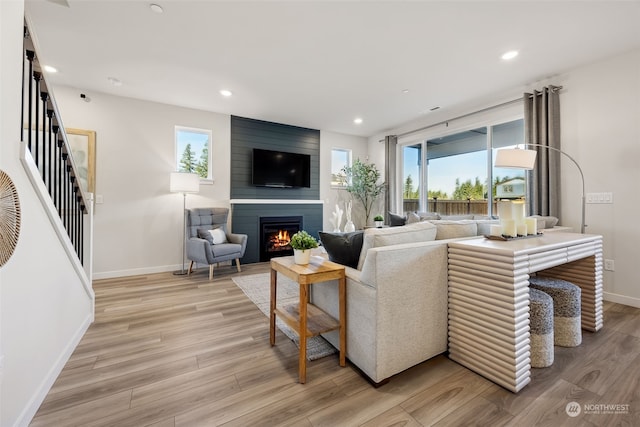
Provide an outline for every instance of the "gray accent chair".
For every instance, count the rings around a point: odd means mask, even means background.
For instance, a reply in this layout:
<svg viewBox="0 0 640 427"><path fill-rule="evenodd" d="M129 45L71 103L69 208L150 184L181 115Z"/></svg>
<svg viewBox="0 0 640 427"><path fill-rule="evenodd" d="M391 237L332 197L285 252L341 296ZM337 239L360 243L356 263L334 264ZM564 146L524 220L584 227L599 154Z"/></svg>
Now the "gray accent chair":
<svg viewBox="0 0 640 427"><path fill-rule="evenodd" d="M209 280L213 280L214 270L214 265L224 261L235 260L238 272L241 272L240 260L244 255L247 242L247 234L234 234L227 231L228 208L196 208L194 209L186 209L186 250L187 258L191 261L188 270L188 274L192 274L194 263L209 265ZM220 228L226 233L227 243L212 244L206 237L207 230Z"/></svg>

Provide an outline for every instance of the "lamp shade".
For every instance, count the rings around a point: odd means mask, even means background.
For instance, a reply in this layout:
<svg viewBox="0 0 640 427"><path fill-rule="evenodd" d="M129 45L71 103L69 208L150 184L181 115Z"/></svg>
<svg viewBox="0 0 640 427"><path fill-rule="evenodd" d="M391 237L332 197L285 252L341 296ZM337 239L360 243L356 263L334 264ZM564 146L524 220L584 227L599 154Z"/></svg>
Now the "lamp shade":
<svg viewBox="0 0 640 427"><path fill-rule="evenodd" d="M180 172L172 172L170 178L170 192L193 193L199 192L200 179L199 175L194 173Z"/></svg>
<svg viewBox="0 0 640 427"><path fill-rule="evenodd" d="M517 149L499 149L496 154L495 163L495 168L502 168L523 169L530 170L534 168L537 153L533 150L521 149L515 148Z"/></svg>

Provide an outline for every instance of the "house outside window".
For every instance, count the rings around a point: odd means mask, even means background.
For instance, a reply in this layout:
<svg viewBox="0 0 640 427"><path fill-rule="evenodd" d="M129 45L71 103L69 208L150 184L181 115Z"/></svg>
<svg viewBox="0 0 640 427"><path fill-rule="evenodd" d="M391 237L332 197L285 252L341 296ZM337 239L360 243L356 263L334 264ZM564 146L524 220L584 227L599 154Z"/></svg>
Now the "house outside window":
<svg viewBox="0 0 640 427"><path fill-rule="evenodd" d="M175 132L176 162L176 171L196 173L200 176L201 181L213 181L212 166L212 131L210 130L193 128L180 126L175 126Z"/></svg>
<svg viewBox="0 0 640 427"><path fill-rule="evenodd" d="M346 187L348 183L346 175L344 172L344 167L351 167L352 163L352 151L348 149L333 148L331 152L331 186L341 188Z"/></svg>
<svg viewBox="0 0 640 427"><path fill-rule="evenodd" d="M469 129L448 130L447 134L428 136L421 142L401 145L401 154L403 165L403 208L405 212L414 211L436 212L442 215L459 215L463 214L486 215L497 215L495 203L498 198L520 198L525 196L526 184L524 171L509 169L498 169L493 167L493 160L497 149L510 147L524 143L524 123L522 119L499 122L495 120L485 126L475 126Z"/></svg>

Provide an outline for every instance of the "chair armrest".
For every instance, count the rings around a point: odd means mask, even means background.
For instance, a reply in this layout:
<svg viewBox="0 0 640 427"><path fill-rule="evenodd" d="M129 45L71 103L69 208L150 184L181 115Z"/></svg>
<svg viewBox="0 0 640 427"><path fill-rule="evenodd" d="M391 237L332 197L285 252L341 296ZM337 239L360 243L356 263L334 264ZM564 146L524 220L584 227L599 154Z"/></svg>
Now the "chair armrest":
<svg viewBox="0 0 640 427"><path fill-rule="evenodd" d="M213 259L213 254L211 248L211 244L207 240L193 237L186 240L186 255L188 259L194 261L198 263L202 263L207 264Z"/></svg>
<svg viewBox="0 0 640 427"><path fill-rule="evenodd" d="M243 234L227 233L227 238L228 242L236 244L240 244L242 246L241 253L241 257L244 256L245 251L247 243L248 236L245 234Z"/></svg>

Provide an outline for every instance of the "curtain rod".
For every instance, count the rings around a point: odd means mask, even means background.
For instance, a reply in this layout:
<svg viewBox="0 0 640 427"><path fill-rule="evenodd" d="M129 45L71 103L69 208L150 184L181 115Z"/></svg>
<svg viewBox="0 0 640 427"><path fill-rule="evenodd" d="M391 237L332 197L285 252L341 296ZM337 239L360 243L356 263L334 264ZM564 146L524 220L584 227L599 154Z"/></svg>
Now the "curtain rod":
<svg viewBox="0 0 640 427"><path fill-rule="evenodd" d="M515 99L498 104L488 107L469 113L449 119L436 123L432 124L416 129L398 134L394 136L398 137L402 137L415 133L434 127L449 123L451 121L457 120L497 108L512 104L517 102L522 101L522 97ZM564 86L551 86L549 87L553 92L561 90ZM542 95L542 91L535 94L538 95ZM534 94L530 94L529 98L533 98ZM382 139L378 142L383 142L386 140Z"/></svg>

